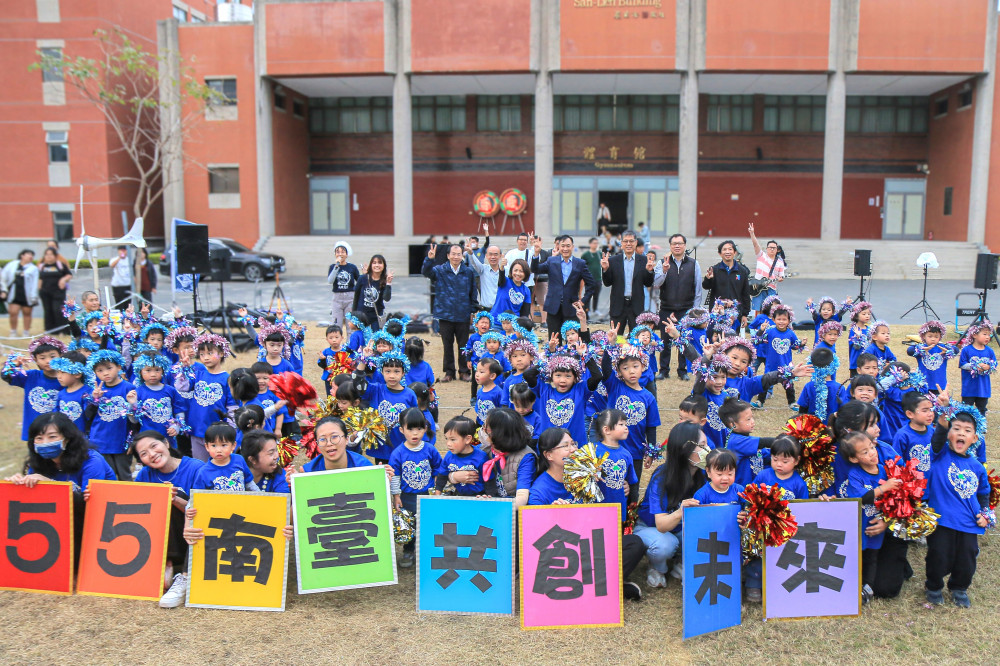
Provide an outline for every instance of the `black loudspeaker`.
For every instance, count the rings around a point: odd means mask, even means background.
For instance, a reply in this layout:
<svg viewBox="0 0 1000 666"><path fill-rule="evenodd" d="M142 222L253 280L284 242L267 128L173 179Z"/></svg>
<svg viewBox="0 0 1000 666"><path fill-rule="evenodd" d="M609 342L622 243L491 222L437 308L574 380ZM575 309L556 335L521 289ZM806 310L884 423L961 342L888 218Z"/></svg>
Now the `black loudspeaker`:
<svg viewBox="0 0 1000 666"><path fill-rule="evenodd" d="M208 229L206 225L177 225L176 230L176 260L177 274L207 274L211 271L208 244Z"/></svg>
<svg viewBox="0 0 1000 666"><path fill-rule="evenodd" d="M867 277L871 276L872 267L871 260L871 250L863 249L856 249L854 252L854 275L860 277Z"/></svg>
<svg viewBox="0 0 1000 666"><path fill-rule="evenodd" d="M998 264L998 259L1000 255L983 253L977 256L977 260L975 276L975 288L981 290L992 290L997 288Z"/></svg>
<svg viewBox="0 0 1000 666"><path fill-rule="evenodd" d="M218 248L210 250L209 255L210 271L211 279L218 282L231 280L231 268L230 255L229 250Z"/></svg>

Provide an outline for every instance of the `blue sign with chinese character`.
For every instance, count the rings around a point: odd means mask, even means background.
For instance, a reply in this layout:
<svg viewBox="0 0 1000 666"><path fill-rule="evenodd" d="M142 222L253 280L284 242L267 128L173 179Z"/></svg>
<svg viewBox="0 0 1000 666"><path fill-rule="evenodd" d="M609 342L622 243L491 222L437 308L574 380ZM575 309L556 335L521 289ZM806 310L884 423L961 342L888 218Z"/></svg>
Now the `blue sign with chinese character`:
<svg viewBox="0 0 1000 666"><path fill-rule="evenodd" d="M418 498L417 523L417 611L467 614L493 614L512 615L514 611L514 506L512 500L422 496Z"/></svg>
<svg viewBox="0 0 1000 666"><path fill-rule="evenodd" d="M685 507L683 517L683 639L698 636L741 624L741 535L737 520L739 504Z"/></svg>

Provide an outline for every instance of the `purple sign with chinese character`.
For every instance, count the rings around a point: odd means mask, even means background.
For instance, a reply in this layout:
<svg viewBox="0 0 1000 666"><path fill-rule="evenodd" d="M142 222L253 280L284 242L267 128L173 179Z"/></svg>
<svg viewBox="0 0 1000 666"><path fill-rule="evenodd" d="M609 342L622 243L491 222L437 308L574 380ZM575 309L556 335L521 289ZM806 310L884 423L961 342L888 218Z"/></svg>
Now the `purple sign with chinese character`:
<svg viewBox="0 0 1000 666"><path fill-rule="evenodd" d="M782 546L766 548L764 559L764 619L832 616L854 616L860 614L860 505L858 500L837 500L833 501L808 500L789 502L789 506L798 524L798 532Z"/></svg>

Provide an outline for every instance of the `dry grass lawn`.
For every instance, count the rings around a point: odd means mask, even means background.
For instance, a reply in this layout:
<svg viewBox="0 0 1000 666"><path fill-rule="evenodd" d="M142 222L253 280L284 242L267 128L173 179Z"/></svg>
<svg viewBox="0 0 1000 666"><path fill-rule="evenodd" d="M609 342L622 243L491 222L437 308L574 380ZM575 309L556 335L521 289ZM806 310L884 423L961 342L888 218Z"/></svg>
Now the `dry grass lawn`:
<svg viewBox="0 0 1000 666"><path fill-rule="evenodd" d="M925 605L922 590L924 548L912 547L909 558L916 574L896 601L874 601L859 618L762 622L760 606L745 605L743 626L685 642L681 641L681 587L673 578L663 590L646 588L643 563L633 575L646 594L641 603L627 602L624 628L523 632L516 618L422 615L415 612L415 570L401 570L397 586L298 596L295 592L294 558L290 560L287 609L284 613L234 612L191 609L160 610L155 603L104 598L0 592L0 660L4 663L225 663L230 664L295 663L394 664L569 663L794 663L798 664L993 663L1000 645L996 624L1000 607L1000 548L996 534L983 537L970 610ZM0 401L7 407L0 412L0 476L10 475L24 461L24 445L19 441L22 391L1 384ZM463 382L440 385L441 423L468 409L469 387ZM663 423L676 422L676 406L692 385L674 380L659 383L658 395ZM757 434L775 435L790 414L777 393L757 419ZM324 341L320 331L308 334L306 375L319 386L319 373L313 362ZM441 347L438 338L431 338L427 360L440 372ZM903 358L902 334L916 332L916 327L895 328L893 350ZM250 361L249 353L227 363L229 370ZM990 459L997 464L997 447L991 437ZM990 416L991 432L999 426L996 412ZM951 386L960 385L952 362Z"/></svg>

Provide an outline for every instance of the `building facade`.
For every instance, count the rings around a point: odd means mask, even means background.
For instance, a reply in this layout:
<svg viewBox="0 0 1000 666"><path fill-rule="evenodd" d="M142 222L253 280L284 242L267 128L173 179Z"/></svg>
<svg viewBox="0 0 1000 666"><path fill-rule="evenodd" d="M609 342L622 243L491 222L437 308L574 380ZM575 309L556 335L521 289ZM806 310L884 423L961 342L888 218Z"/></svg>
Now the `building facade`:
<svg viewBox="0 0 1000 666"><path fill-rule="evenodd" d="M252 244L266 238L344 235L412 237L476 232L473 197L483 191L521 190L529 201L523 216L493 219L506 230L589 235L597 231L602 202L613 225L635 228L642 221L654 235L744 235L748 220L777 221L776 235L810 239L928 239L979 243L1000 251L1000 196L1000 145L996 126L997 9L991 0L566 0L482 0L445 3L438 0L257 0L251 22L192 22L161 17L158 34L149 11L144 32L165 57L226 94L184 144L183 180L166 191L160 220L178 217L209 224L211 233ZM0 236L25 237L16 215L0 216ZM53 222L33 208L31 221L47 229ZM3 183L19 182L8 164ZM94 6L130 6L108 0ZM43 81L32 80L39 100ZM94 151L107 152L106 136Z"/></svg>

